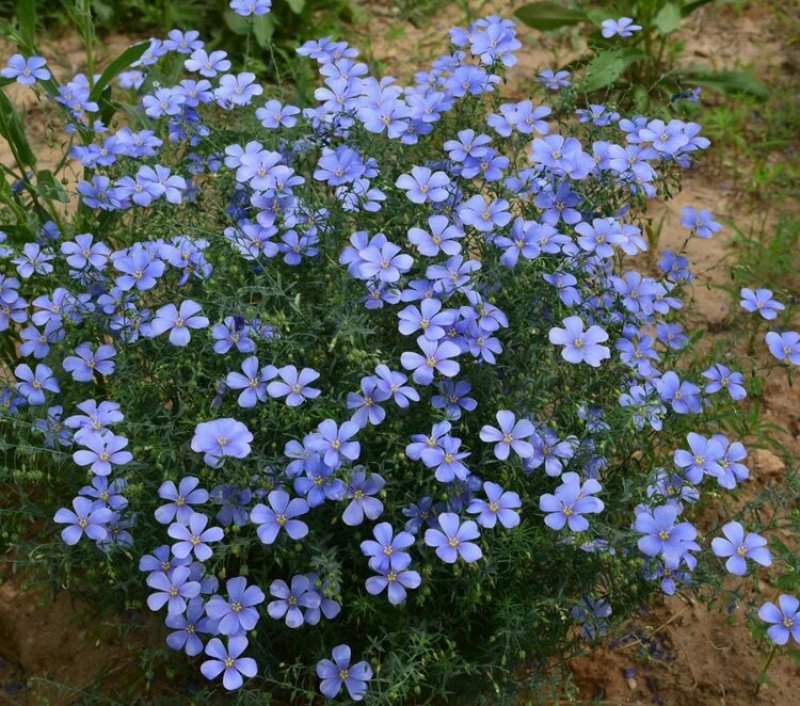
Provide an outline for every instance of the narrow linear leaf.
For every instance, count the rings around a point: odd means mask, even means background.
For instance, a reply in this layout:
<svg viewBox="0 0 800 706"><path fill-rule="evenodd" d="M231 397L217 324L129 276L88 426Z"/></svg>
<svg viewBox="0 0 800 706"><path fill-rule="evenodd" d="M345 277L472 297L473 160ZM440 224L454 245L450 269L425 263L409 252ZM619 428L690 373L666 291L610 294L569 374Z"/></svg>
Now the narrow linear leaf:
<svg viewBox="0 0 800 706"><path fill-rule="evenodd" d="M16 10L19 26L19 30L21 37L28 48L33 48L35 43L36 27L36 0L17 0L16 6Z"/></svg>
<svg viewBox="0 0 800 706"><path fill-rule="evenodd" d="M29 144L17 112L5 94L0 91L0 132L8 141L17 160L21 162L21 166L35 166L36 158Z"/></svg>
<svg viewBox="0 0 800 706"><path fill-rule="evenodd" d="M725 70L717 72L696 68L684 70L683 74L686 80L695 84L713 89L725 95L749 95L760 100L766 100L769 96L769 91L766 85L750 72Z"/></svg>
<svg viewBox="0 0 800 706"><path fill-rule="evenodd" d="M559 29L563 27L576 25L587 20L585 11L567 8L554 2L535 2L516 9L514 13L517 18L530 27L544 31L550 31Z"/></svg>
<svg viewBox="0 0 800 706"><path fill-rule="evenodd" d="M142 57L149 46L149 42L144 42L128 48L124 51L107 67L93 87L90 96L90 100L95 102L99 100L106 86L110 85L111 81L115 78L132 64Z"/></svg>

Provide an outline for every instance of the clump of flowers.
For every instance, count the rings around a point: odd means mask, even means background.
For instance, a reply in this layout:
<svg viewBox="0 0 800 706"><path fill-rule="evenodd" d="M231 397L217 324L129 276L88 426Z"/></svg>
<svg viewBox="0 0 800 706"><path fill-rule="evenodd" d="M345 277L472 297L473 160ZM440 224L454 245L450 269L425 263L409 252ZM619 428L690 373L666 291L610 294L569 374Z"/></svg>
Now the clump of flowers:
<svg viewBox="0 0 800 706"><path fill-rule="evenodd" d="M417 695L479 689L513 677L510 661L565 651L576 637L564 617L571 613L593 637L640 592L690 581L703 545L687 512L707 476L728 490L747 480L746 449L738 440L700 434L704 416L747 395L742 376L724 359L702 373L677 368L689 340L678 318L689 267L680 254L665 252L659 272L639 272L624 260L647 249L640 220L647 200L666 193L708 145L697 124L620 115L596 106L578 113L561 101L503 103L500 87L520 45L513 22L492 16L450 34L455 47L404 87L391 77L373 77L352 46L328 39L307 43L297 52L320 65L321 82L309 107L286 105L255 82L254 74L233 72L224 51L207 52L201 41L153 40L143 48L134 74L120 76L140 128L105 125L89 79L81 75L56 88L84 175L71 196L79 205L68 221L42 221L33 242L4 242L0 286L0 327L21 343L14 381L3 392L3 416L17 443L49 447L51 513L69 550L52 544L52 551L139 585L138 601L164 616L168 646L197 659L200 673L226 690L271 688L295 699L311 690L389 705ZM768 559L760 537L728 525L714 549L737 575ZM766 340L779 361L796 365L798 334L771 332ZM720 229L709 213L683 214L691 236L707 238ZM6 74L43 78L42 64L13 60ZM266 14L270 2L235 1L230 7L243 16ZM742 294L762 316L778 309L764 294ZM546 92L570 86L569 75L542 73ZM687 434L669 472L651 474ZM608 30L623 36L638 29L624 18ZM165 79L169 62L184 71L171 86ZM14 196L23 208L31 197L23 181Z"/></svg>

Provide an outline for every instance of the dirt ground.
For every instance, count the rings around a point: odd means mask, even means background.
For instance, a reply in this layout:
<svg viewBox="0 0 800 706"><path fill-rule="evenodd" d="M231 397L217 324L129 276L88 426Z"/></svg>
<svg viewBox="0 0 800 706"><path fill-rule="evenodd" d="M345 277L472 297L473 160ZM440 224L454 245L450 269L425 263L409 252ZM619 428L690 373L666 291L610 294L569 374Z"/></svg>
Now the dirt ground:
<svg viewBox="0 0 800 706"><path fill-rule="evenodd" d="M788 656L777 656L770 669L769 680L755 697L754 689L764 657L745 626L743 606L732 606L730 612L671 597L628 625L621 635L573 661L571 666L583 703L625 706L656 704L664 706L749 706L753 704L792 706L800 703L797 681L800 670ZM0 704L80 703L78 695L57 695L43 680L26 689L26 679L37 677L71 684L77 691L91 684L99 672L116 681L137 673L136 657L113 645L91 610L65 593L53 603L21 589L20 580L8 576L0 586ZM695 14L684 32L687 62L711 64L717 69L750 66L759 76L798 69L797 48L786 46L776 21L763 2L738 12L710 6ZM449 28L464 21L457 7L448 8L420 28L404 23L378 0L372 0L364 25L357 28L352 43L359 47L368 46L368 57L380 60L391 74L407 80L421 63L443 47ZM736 179L720 164L700 167L688 174L683 192L671 202L653 204L653 216L665 218L659 248L678 249L686 236L678 224L680 209L690 204L734 221L744 231L759 222L761 214L727 186ZM731 259L731 234L729 230L711 241L694 241L688 250L695 271L710 271L706 282L697 282L689 321L724 336L737 316L728 294L706 285L729 282L727 266ZM555 67L574 52L527 28L520 34L524 44L509 92L524 91L525 81L541 69ZM765 417L785 430L780 439L796 453L800 453L800 393L781 382L770 382L765 392ZM782 460L769 451L755 450L749 459L753 480L741 490L746 495L778 480L785 469ZM64 64L77 62L80 53L73 39L60 46ZM508 15L519 2L489 2L486 8ZM48 136L43 130L40 145L45 154L57 154L57 145L47 146ZM111 42L120 49L125 41L115 37ZM0 144L0 158L6 146Z"/></svg>

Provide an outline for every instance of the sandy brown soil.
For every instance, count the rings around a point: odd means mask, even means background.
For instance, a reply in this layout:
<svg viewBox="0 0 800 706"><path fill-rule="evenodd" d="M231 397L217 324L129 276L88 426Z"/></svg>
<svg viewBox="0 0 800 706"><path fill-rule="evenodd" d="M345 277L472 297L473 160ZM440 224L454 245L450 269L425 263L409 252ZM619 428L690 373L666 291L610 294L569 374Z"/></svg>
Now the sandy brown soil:
<svg viewBox="0 0 800 706"><path fill-rule="evenodd" d="M756 698L754 688L763 658L745 626L743 606L735 606L730 613L700 603L673 598L658 603L646 614L628 624L620 636L572 662L571 666L582 702L626 706L653 704L668 706L748 706L755 704L790 706L800 703L796 685L800 671L791 659L782 655L773 662L767 683ZM114 635L88 607L63 592L51 603L50 597L22 591L19 579L7 576L0 586L0 703L12 705L81 703L79 695L58 693L45 681L64 682L79 690L91 684L98 674L118 684L138 677L136 656L114 642ZM687 42L686 61L722 68L749 65L763 75L782 70L788 52L771 12L760 3L737 14L723 8L707 8L693 17L685 35ZM450 27L465 21L455 6L447 9L420 28L405 23L378 0L369 3L369 19L356 33L353 44L369 47L367 55L404 80L410 77L421 61L440 51ZM705 208L734 221L745 231L761 217L737 193L722 187L735 179L723 168L701 167L688 175L682 195L667 204L654 204L652 215L665 220L659 248L678 248L685 238L678 223L680 209L687 205ZM708 277L695 283L695 299L689 320L724 336L737 316L728 294L707 285L728 282L728 267L733 255L730 230L712 241L694 241L688 251L696 271L709 271ZM524 44L509 92L524 95L525 85L539 69L553 67L574 55L576 49L527 29L521 35ZM776 379L767 384L765 416L785 430L780 439L800 454L800 393ZM752 483L742 491L749 494L769 483L778 482L785 469L782 460L769 451L757 450L751 454ZM29 124L38 126L37 149L45 166L53 162L60 146L50 143L40 106L30 105ZM69 37L57 45L65 70L75 70L82 55L75 39ZM508 14L522 2L489 2L486 8ZM114 37L108 53L114 56L127 42ZM0 160L5 154L6 144L0 144ZM125 616L124 620L140 620L141 616ZM25 689L25 679L36 678Z"/></svg>

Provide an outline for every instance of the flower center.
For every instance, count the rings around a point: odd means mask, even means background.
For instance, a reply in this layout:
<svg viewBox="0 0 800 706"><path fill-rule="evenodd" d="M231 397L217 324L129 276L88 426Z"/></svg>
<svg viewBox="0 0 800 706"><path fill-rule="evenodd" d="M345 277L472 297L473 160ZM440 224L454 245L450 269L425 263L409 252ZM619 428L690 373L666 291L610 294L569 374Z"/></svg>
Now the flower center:
<svg viewBox="0 0 800 706"><path fill-rule="evenodd" d="M457 548L459 544L459 542L458 538L454 537L450 537L448 540L448 545L452 548Z"/></svg>

